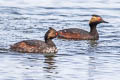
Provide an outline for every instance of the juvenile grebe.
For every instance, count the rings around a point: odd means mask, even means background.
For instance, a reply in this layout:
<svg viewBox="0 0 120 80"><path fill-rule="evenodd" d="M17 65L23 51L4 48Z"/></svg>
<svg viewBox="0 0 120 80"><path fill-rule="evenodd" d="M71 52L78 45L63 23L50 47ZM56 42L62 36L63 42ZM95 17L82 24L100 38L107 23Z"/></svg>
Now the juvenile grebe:
<svg viewBox="0 0 120 80"><path fill-rule="evenodd" d="M58 34L55 29L54 29L50 27L48 31L46 33L44 39L45 39L45 43L44 41L36 40L26 40L16 43L10 47L11 50L24 53L26 52L27 53L56 53L58 51L56 47L56 46L52 40L54 37L55 39Z"/></svg>
<svg viewBox="0 0 120 80"><path fill-rule="evenodd" d="M72 28L60 30L58 32L59 36L58 34L58 38L62 39L66 39L79 40L98 40L99 39L99 35L96 28L97 24L102 23L109 23L105 21L102 19L103 18L98 15L92 15L92 17L90 21L89 20L90 32L83 30L84 29Z"/></svg>

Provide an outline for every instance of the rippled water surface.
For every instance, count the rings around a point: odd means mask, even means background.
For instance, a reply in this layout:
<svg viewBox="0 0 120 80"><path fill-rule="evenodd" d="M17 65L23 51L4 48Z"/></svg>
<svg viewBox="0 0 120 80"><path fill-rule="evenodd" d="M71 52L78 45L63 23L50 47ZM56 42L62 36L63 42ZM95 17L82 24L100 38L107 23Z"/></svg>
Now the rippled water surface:
<svg viewBox="0 0 120 80"><path fill-rule="evenodd" d="M0 80L120 80L120 15L120 1L118 0L0 0L0 64L1 62L0 69ZM96 14L101 15L104 19L105 20L109 22L109 24L99 24L97 27L100 37L100 39L96 41L72 41L66 40L54 39L54 41L56 45L59 50L58 53L54 54L46 55L48 54L29 54L27 53L23 54L15 52L11 52L9 49L10 45L11 45L19 41L33 39L43 40L45 32L47 31L49 27L53 27L57 30L68 28L79 28L84 29L89 31L89 27L88 23L90 18L92 14Z"/></svg>

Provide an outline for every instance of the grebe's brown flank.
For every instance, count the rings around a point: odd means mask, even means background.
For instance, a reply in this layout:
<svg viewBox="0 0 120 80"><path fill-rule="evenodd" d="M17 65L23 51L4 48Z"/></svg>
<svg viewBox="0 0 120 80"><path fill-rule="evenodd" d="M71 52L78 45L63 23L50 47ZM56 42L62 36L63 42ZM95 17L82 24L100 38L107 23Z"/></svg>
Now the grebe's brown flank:
<svg viewBox="0 0 120 80"><path fill-rule="evenodd" d="M52 39L56 38L56 37L58 34L55 29L54 29L50 27L48 31L46 33L44 37L45 41L35 40L26 40L16 43L10 47L11 50L24 53L56 53L58 51L56 47L56 46L52 40Z"/></svg>
<svg viewBox="0 0 120 80"><path fill-rule="evenodd" d="M92 15L92 17L90 21L89 20L90 32L83 30L84 29L72 28L60 30L58 32L59 36L58 34L58 38L62 39L66 39L79 40L98 40L99 39L99 35L96 28L97 24L104 23L109 23L105 21L102 19L103 18L98 15Z"/></svg>

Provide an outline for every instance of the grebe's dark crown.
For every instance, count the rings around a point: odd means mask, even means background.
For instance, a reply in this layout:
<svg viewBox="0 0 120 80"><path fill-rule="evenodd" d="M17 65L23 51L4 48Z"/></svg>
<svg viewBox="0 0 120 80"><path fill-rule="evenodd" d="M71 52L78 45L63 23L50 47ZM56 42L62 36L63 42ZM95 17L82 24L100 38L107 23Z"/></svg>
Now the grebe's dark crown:
<svg viewBox="0 0 120 80"><path fill-rule="evenodd" d="M91 16L100 17L101 17L101 16L94 14Z"/></svg>

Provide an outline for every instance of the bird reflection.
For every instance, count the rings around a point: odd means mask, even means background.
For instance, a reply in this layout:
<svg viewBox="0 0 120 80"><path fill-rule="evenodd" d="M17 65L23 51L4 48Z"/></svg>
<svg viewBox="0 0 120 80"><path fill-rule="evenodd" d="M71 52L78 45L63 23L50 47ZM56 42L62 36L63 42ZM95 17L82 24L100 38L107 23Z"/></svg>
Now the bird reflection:
<svg viewBox="0 0 120 80"><path fill-rule="evenodd" d="M98 43L97 40L91 40L87 43L90 44L89 47L95 47L93 48L97 47Z"/></svg>
<svg viewBox="0 0 120 80"><path fill-rule="evenodd" d="M88 47L88 52L89 60L88 64L89 68L88 69L88 80L96 80L94 79L95 75L96 63L96 56L95 51L97 50L98 42L96 40L92 40L88 43L90 44Z"/></svg>
<svg viewBox="0 0 120 80"><path fill-rule="evenodd" d="M54 57L55 59L55 54L44 54L45 59L44 64L45 62L45 68L44 66L45 71L49 73L53 73L54 72L54 68L55 70L57 66L55 66L55 62Z"/></svg>
<svg viewBox="0 0 120 80"><path fill-rule="evenodd" d="M95 74L96 65L95 61L95 57L89 57L89 62L88 75L89 79L87 80L94 80Z"/></svg>

